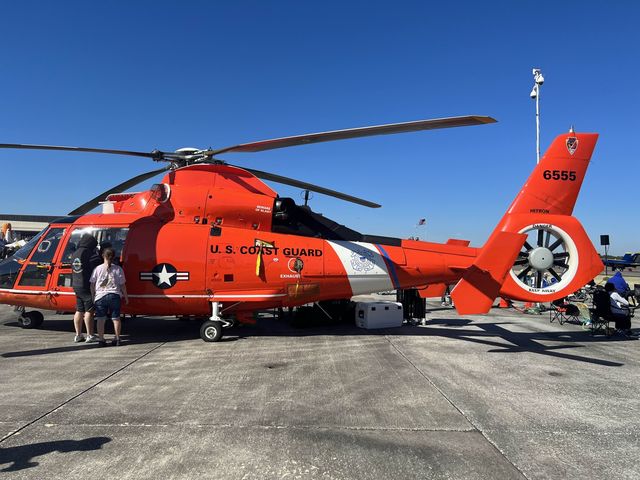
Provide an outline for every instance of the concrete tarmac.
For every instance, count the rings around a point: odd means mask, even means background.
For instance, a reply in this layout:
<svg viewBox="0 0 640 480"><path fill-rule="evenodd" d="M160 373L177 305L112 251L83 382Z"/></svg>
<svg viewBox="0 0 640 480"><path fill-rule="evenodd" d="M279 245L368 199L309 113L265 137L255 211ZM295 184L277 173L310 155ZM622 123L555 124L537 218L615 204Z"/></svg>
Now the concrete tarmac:
<svg viewBox="0 0 640 480"><path fill-rule="evenodd" d="M265 479L321 478L326 479L640 479L640 403L639 388L640 341L591 336L578 325L550 323L548 315L524 315L512 310L493 310L489 316L459 317L453 310L433 304L425 325L369 332L347 324L295 327L271 318L260 319L257 326L233 328L219 344L208 344L198 338L198 323L173 319L138 319L125 321L126 343L117 348L72 343L71 317L48 314L41 330L22 330L8 307L0 306L0 468L2 479L188 479L192 478Z"/></svg>

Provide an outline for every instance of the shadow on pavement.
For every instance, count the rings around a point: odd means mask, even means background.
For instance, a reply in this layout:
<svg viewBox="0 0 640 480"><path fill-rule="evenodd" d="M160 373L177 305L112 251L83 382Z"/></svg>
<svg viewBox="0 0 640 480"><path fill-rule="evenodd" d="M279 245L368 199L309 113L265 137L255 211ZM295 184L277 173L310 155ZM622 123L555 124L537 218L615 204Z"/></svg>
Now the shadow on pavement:
<svg viewBox="0 0 640 480"><path fill-rule="evenodd" d="M44 331L49 332L64 332L68 335L69 345L8 352L0 354L1 358L9 358L60 353L69 353L82 352L89 349L116 348L125 348L129 345L152 344L190 340L199 338L199 331L200 323L196 321L186 321L173 319L139 317L134 319L127 319L123 324L122 345L118 347L101 347L96 343L73 343L74 332L71 320L60 319L52 320L45 320L41 327L30 332ZM113 332L111 322L107 322L105 336L109 342ZM6 322L1 327L15 327L19 333L22 329L17 322ZM222 339L229 342L236 339L232 337Z"/></svg>
<svg viewBox="0 0 640 480"><path fill-rule="evenodd" d="M0 446L0 465L11 464L0 470L2 472L8 472L21 470L39 465L39 463L31 460L35 457L46 455L53 452L67 453L77 451L84 451L97 450L101 449L103 445L111 441L110 437L93 437L82 440L63 440L30 444L4 448ZM44 474L42 478L47 478Z"/></svg>
<svg viewBox="0 0 640 480"><path fill-rule="evenodd" d="M623 363L561 352L557 350L568 349L585 348L587 344L617 341L603 336L591 336L588 331L582 330L548 331L534 332L528 331L522 332L512 331L502 325L515 325L511 321L493 322L476 322L462 318L439 318L427 321L424 326L404 326L399 328L375 330L363 330L351 324L338 324L322 327L311 325L307 328L293 329L282 322L278 322L271 319L265 319L252 329L249 336L313 336L317 335L408 336L435 336L483 344L493 348L489 349L488 353L504 353L527 352L611 367L620 367ZM554 345L546 345L540 342L558 342ZM623 339L628 342L636 340Z"/></svg>
<svg viewBox="0 0 640 480"><path fill-rule="evenodd" d="M437 336L487 345L490 353L505 353L528 352L571 360L613 367L623 366L622 363L572 354L558 351L565 349L585 348L587 344L602 342L609 343L619 341L602 336L592 336L586 330L540 331L512 331L503 326L515 324L509 320L497 322L476 322L462 318L440 318L429 320L422 326L404 326L400 328L373 330L359 329L352 323L311 320L303 324L297 323L293 327L287 320L265 315L261 317L256 325L237 326L226 330L222 342L230 342L255 337L361 336ZM123 327L123 346L110 348L124 348L128 345L175 342L199 339L200 322L193 320L139 317L125 321ZM8 352L0 355L5 358L82 351L88 348L101 348L94 344L71 344L67 346ZM72 334L70 320L52 320L44 322L40 330L69 332L71 341ZM18 327L18 323L4 323L8 327ZM540 342L557 343L552 346Z"/></svg>

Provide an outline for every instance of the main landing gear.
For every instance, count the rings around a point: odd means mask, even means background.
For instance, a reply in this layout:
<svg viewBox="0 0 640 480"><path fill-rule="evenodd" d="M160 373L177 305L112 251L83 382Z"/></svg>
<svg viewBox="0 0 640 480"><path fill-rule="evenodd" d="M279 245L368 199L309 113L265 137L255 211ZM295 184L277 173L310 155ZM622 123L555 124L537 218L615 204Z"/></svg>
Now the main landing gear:
<svg viewBox="0 0 640 480"><path fill-rule="evenodd" d="M18 324L23 328L28 329L32 329L40 327L44 321L44 317L42 313L38 311L33 311L25 312L25 306L15 306L14 310L18 318Z"/></svg>
<svg viewBox="0 0 640 480"><path fill-rule="evenodd" d="M223 329L234 325L231 321L223 319L220 315L220 302L211 302L212 314L210 318L202 323L200 330L200 338L206 342L217 342L223 337Z"/></svg>

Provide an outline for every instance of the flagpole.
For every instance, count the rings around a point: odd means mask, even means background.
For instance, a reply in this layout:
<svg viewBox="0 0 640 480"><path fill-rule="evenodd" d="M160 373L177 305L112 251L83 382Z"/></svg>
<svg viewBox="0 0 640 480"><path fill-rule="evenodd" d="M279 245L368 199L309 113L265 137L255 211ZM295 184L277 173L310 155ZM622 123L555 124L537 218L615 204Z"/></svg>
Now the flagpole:
<svg viewBox="0 0 640 480"><path fill-rule="evenodd" d="M418 227L425 227L426 225L426 218L421 218L415 226L415 239L417 240L419 239L418 234Z"/></svg>

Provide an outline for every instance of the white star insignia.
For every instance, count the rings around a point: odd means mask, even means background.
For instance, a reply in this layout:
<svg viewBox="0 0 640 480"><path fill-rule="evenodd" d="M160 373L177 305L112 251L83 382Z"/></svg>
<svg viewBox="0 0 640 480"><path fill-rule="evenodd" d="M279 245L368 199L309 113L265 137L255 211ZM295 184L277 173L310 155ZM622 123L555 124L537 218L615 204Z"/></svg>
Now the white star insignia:
<svg viewBox="0 0 640 480"><path fill-rule="evenodd" d="M167 284L167 285L171 286L171 278L176 275L176 272L170 272L172 273L167 272L166 265L163 265L162 271L158 272L155 272L152 274L158 277L158 281L157 285L160 286L163 284Z"/></svg>

